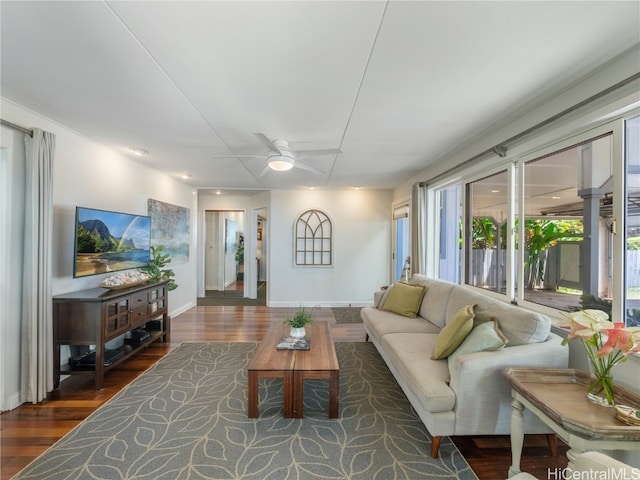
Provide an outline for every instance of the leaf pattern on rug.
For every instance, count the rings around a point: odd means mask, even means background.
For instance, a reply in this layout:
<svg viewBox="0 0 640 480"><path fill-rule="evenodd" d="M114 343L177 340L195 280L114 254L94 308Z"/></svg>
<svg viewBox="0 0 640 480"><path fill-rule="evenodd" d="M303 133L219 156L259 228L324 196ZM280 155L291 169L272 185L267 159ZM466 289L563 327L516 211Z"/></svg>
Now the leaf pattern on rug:
<svg viewBox="0 0 640 480"><path fill-rule="evenodd" d="M340 419L327 418L328 394L326 381L310 380L305 382L303 419L282 419L282 380L262 379L259 384L260 418L247 418L247 368L257 347L256 343L184 343L162 359L95 412L16 476L15 480L36 479L147 479L151 480L232 479L262 480L347 479L453 479L472 480L477 478L452 442L447 437L442 440L439 459L430 458L430 436L371 343L335 343L340 367Z"/></svg>

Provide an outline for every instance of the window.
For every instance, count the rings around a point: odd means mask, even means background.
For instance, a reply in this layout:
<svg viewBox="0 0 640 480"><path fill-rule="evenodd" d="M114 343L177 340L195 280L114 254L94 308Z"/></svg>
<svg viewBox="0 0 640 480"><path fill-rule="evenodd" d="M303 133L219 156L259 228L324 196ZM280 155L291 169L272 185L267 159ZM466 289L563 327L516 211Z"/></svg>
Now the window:
<svg viewBox="0 0 640 480"><path fill-rule="evenodd" d="M325 213L319 210L307 210L300 215L297 220L295 226L295 264L299 266L328 266L332 265L332 226L331 221Z"/></svg>
<svg viewBox="0 0 640 480"><path fill-rule="evenodd" d="M611 233L613 198L611 133L601 136L525 163L524 208L524 298L529 301L562 310L570 310L582 307L598 308L598 304L606 305L609 310L612 293L611 261L612 243Z"/></svg>
<svg viewBox="0 0 640 480"><path fill-rule="evenodd" d="M624 309L627 326L640 326L640 115L626 121L625 130L625 149L626 171L625 200L625 217L626 221L625 238L625 272Z"/></svg>
<svg viewBox="0 0 640 480"><path fill-rule="evenodd" d="M506 283L506 222L508 218L507 170L492 175L466 184L467 214L465 222L466 230L465 256L466 274L466 283L475 286L498 292L505 293Z"/></svg>
<svg viewBox="0 0 640 480"><path fill-rule="evenodd" d="M475 167L458 183L434 185L430 190L436 208L429 212L428 223L433 234L427 262L437 268L436 277L456 283L465 283L508 298L512 301L550 314L554 311L570 311L579 308L596 308L610 312L612 320L640 326L640 115L626 120L619 118L560 141L555 130L542 135L537 141L545 146L536 148L533 140L509 151L511 156L488 170L489 161Z"/></svg>
<svg viewBox="0 0 640 480"><path fill-rule="evenodd" d="M438 205L438 225L439 229L438 244L438 278L459 284L461 276L461 256L462 234L462 184L456 184L445 188L438 191L437 197Z"/></svg>

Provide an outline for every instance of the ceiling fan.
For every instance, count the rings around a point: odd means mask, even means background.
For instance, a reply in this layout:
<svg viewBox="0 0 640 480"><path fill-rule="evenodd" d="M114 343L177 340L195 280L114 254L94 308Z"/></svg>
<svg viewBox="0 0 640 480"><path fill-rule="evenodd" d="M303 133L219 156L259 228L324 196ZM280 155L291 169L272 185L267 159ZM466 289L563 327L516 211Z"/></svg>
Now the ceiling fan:
<svg viewBox="0 0 640 480"><path fill-rule="evenodd" d="M308 164L295 157L299 155L305 156L338 154L343 152L339 148L331 149L301 150L291 150L287 141L282 139L276 139L272 140L262 133L254 133L260 142L268 148L267 155L215 155L221 157L236 157L267 158L267 166L260 176L265 175L269 170L282 171L287 171L294 167L309 171L314 173L321 174L326 173Z"/></svg>

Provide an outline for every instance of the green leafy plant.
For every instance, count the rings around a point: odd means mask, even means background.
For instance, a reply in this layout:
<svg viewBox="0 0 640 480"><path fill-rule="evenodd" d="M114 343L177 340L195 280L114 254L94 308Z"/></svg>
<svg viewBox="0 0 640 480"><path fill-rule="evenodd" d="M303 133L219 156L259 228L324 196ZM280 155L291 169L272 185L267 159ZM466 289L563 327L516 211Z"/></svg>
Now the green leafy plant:
<svg viewBox="0 0 640 480"><path fill-rule="evenodd" d="M163 253L164 249L162 245L157 246L151 246L151 252L149 265L141 268L140 270L149 275L151 281L156 281L167 280L168 282L167 287L169 291L176 289L178 285L175 282L173 278L176 274L170 268L165 268L171 261L169 253Z"/></svg>
<svg viewBox="0 0 640 480"><path fill-rule="evenodd" d="M235 255L235 261L241 264L244 263L244 243L240 242L237 247Z"/></svg>
<svg viewBox="0 0 640 480"><path fill-rule="evenodd" d="M284 322L286 324L293 328L300 328L304 327L308 324L314 323L315 319L312 314L303 307L299 307L301 308L291 317L287 317Z"/></svg>
<svg viewBox="0 0 640 480"><path fill-rule="evenodd" d="M632 237L627 239L627 249L630 250L640 250L640 237Z"/></svg>

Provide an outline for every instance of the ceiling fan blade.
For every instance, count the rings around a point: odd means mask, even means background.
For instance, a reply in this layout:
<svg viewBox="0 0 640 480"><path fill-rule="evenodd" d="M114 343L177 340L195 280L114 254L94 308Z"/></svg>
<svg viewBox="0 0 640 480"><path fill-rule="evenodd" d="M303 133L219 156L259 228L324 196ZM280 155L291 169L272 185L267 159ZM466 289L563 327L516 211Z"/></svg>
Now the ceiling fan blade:
<svg viewBox="0 0 640 480"><path fill-rule="evenodd" d="M318 174L320 174L324 175L326 173L306 163L299 160L296 160L295 165L294 163L294 168L298 168Z"/></svg>
<svg viewBox="0 0 640 480"><path fill-rule="evenodd" d="M282 154L279 148L265 135L261 133L254 133L255 136L271 151L277 152L278 154Z"/></svg>
<svg viewBox="0 0 640 480"><path fill-rule="evenodd" d="M341 149L337 148L335 149L328 149L306 150L295 150L294 153L306 156L323 155L339 154L342 153Z"/></svg>

